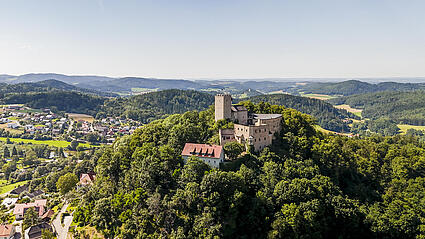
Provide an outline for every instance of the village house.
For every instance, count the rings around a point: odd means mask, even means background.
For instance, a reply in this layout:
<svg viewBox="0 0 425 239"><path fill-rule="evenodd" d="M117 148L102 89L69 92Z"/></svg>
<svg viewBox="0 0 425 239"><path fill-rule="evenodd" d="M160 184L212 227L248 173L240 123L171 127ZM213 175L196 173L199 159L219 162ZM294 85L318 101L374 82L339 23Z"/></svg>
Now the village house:
<svg viewBox="0 0 425 239"><path fill-rule="evenodd" d="M234 129L221 129L219 132L220 140L220 144L223 145L228 142L237 140L236 141L244 145L249 145L253 147L255 151L261 150L271 144L275 133L280 131L282 115L280 114L249 114L248 110L244 106L238 105L232 105L232 99L230 94L219 94L215 96L215 121L226 119L230 120L234 122Z"/></svg>
<svg viewBox="0 0 425 239"><path fill-rule="evenodd" d="M7 124L7 127L13 129L15 129L19 127L18 123L15 122L11 122Z"/></svg>
<svg viewBox="0 0 425 239"><path fill-rule="evenodd" d="M1 204L1 205L7 207L5 208L9 208L15 205L18 200L18 198L5 198Z"/></svg>
<svg viewBox="0 0 425 239"><path fill-rule="evenodd" d="M91 185L93 184L96 178L96 174L92 173L82 173L80 179L79 184L82 186L86 186Z"/></svg>
<svg viewBox="0 0 425 239"><path fill-rule="evenodd" d="M25 239L38 239L42 238L42 233L45 229L46 230L53 232L53 229L51 225L45 222L32 226L25 230Z"/></svg>
<svg viewBox="0 0 425 239"><path fill-rule="evenodd" d="M10 224L0 224L0 239L9 239L14 238L15 232L15 226L14 226Z"/></svg>
<svg viewBox="0 0 425 239"><path fill-rule="evenodd" d="M35 200L35 202L29 203L19 204L15 204L15 207L13 213L15 216L16 220L24 219L23 218L25 213L29 208L33 208L36 212L38 212L40 218L45 212L45 209L47 204L47 200L45 199L38 199L40 200Z"/></svg>
<svg viewBox="0 0 425 239"><path fill-rule="evenodd" d="M222 147L223 146L216 145L198 144L190 143L186 143L183 150L181 154L184 160L186 161L189 157L194 156L198 157L200 159L212 167L217 168L219 168L220 164L220 163L224 162L224 151Z"/></svg>

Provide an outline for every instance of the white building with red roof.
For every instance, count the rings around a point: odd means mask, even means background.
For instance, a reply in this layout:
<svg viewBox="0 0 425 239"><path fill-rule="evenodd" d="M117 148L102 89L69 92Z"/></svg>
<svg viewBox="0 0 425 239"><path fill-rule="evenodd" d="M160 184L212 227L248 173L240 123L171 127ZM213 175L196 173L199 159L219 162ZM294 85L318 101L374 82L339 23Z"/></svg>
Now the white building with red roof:
<svg viewBox="0 0 425 239"><path fill-rule="evenodd" d="M14 214L16 219L18 220L23 218L25 213L29 208L33 208L36 212L38 212L40 218L44 214L46 209L47 201L46 199L41 199L39 200L35 200L34 202L30 203L19 204L15 204L15 207L13 213Z"/></svg>
<svg viewBox="0 0 425 239"><path fill-rule="evenodd" d="M192 156L196 156L197 157L212 167L217 168L219 168L220 164L220 163L224 162L224 151L222 146L216 145L200 144L190 143L186 143L184 148L181 154L184 160Z"/></svg>

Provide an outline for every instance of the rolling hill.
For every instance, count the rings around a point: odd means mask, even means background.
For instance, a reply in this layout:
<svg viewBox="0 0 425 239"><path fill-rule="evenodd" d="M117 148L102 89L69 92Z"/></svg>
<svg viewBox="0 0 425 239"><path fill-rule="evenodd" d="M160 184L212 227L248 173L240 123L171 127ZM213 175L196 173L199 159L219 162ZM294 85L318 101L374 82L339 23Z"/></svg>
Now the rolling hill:
<svg viewBox="0 0 425 239"><path fill-rule="evenodd" d="M425 91L406 92L383 92L355 95L332 99L328 102L335 104L347 104L354 108L363 109L362 116L373 120L381 118L387 118L397 123L416 125L425 125Z"/></svg>
<svg viewBox="0 0 425 239"><path fill-rule="evenodd" d="M409 83L387 82L383 82L375 84L356 80L351 80L347 81L333 83L311 83L300 87L299 90L307 94L312 93L316 94L337 95L349 96L350 95L370 93L378 92L391 91L406 91L425 90L425 83Z"/></svg>

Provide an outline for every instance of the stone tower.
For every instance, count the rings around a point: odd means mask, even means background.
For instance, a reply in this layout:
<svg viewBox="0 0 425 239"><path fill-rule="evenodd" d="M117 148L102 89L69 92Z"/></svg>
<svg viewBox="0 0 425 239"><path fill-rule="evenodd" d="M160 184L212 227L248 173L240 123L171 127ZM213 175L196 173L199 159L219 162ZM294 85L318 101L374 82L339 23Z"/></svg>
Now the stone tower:
<svg viewBox="0 0 425 239"><path fill-rule="evenodd" d="M227 94L217 94L215 97L215 121L217 121L223 119L231 119L232 117L231 106L232 108L232 100L231 95Z"/></svg>

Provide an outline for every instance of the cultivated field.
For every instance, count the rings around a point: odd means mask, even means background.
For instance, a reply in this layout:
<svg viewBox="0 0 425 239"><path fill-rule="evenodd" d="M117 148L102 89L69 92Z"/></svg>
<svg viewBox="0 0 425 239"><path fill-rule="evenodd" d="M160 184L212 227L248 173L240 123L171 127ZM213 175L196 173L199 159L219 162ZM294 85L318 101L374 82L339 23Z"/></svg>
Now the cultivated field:
<svg viewBox="0 0 425 239"><path fill-rule="evenodd" d="M94 119L92 116L84 114L68 113L67 113L69 117L70 118L74 120L74 121L83 120L88 122L93 123Z"/></svg>
<svg viewBox="0 0 425 239"><path fill-rule="evenodd" d="M347 111L352 113L357 116L362 117L361 112L362 114L362 109L358 109L352 108L348 105L344 104L345 105L336 105L335 108L342 109L348 110Z"/></svg>
<svg viewBox="0 0 425 239"><path fill-rule="evenodd" d="M323 94L305 94L302 92L300 92L300 95L304 97L312 98L322 100L328 100L334 98L336 98L336 96L327 95Z"/></svg>
<svg viewBox="0 0 425 239"><path fill-rule="evenodd" d="M400 128L401 132L401 134L406 134L407 130L410 129L420 130L425 131L425 126L417 126L411 125L401 124L396 125Z"/></svg>

